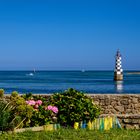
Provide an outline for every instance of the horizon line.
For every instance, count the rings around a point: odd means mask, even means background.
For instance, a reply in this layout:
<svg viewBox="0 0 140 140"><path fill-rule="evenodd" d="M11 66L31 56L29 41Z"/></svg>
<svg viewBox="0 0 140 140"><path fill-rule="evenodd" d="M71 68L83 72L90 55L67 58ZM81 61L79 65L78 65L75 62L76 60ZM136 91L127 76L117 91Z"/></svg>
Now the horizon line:
<svg viewBox="0 0 140 140"><path fill-rule="evenodd" d="M52 70L44 69L39 69L35 70L36 71L84 71L82 70L87 71L114 71L114 69L110 70L111 69L103 69L105 70L101 69L103 70L99 69L96 70L92 69L86 69L88 70L84 69L55 69L57 70L51 69ZM0 70L0 71L35 71L33 69L6 69L4 70ZM140 71L140 68L139 70L137 69L123 69L123 71Z"/></svg>

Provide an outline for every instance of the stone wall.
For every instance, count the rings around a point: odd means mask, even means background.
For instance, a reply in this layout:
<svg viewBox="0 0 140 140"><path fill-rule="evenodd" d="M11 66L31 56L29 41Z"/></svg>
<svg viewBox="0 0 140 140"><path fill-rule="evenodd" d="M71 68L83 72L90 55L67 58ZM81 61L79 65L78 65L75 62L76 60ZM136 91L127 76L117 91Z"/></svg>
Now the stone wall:
<svg viewBox="0 0 140 140"><path fill-rule="evenodd" d="M140 94L88 94L88 96L92 97L94 101L94 103L100 107L101 111L101 116L113 116L116 115L120 122L122 127L128 129L140 129ZM46 96L45 94L44 96Z"/></svg>
<svg viewBox="0 0 140 140"><path fill-rule="evenodd" d="M117 115L117 119L118 118L120 123L123 128L128 129L140 129L140 115L138 114L132 114L134 115L130 114L132 115L128 114L130 115L124 114L126 115Z"/></svg>
<svg viewBox="0 0 140 140"><path fill-rule="evenodd" d="M101 111L101 116L109 116L113 115L117 116L120 122L122 127L128 129L126 128L136 129L140 129L140 94L88 94L89 97L90 95L93 99L95 104L96 104L100 107ZM43 94L40 96L47 96L47 97L51 95L52 94L47 95ZM8 99L9 97L10 96L5 97Z"/></svg>
<svg viewBox="0 0 140 140"><path fill-rule="evenodd" d="M106 116L109 115L116 115L118 117L123 128L140 129L140 94L120 94L122 95L116 94L93 94L89 95L93 98L95 104L99 105L99 106L101 109L101 114Z"/></svg>
<svg viewBox="0 0 140 140"><path fill-rule="evenodd" d="M125 94L121 95L117 94L95 94L91 95L93 94L89 95L94 99L94 103L100 106L101 108L102 115L103 114L140 114L140 95L136 94Z"/></svg>

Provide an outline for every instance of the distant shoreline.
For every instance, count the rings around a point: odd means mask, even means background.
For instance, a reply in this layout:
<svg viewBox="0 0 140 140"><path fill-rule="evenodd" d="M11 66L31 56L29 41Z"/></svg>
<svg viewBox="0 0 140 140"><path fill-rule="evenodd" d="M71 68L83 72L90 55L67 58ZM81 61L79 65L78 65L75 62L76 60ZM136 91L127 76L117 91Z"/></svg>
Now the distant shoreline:
<svg viewBox="0 0 140 140"><path fill-rule="evenodd" d="M132 75L130 74L140 75L140 72L127 72L127 74L129 74Z"/></svg>
<svg viewBox="0 0 140 140"><path fill-rule="evenodd" d="M104 94L100 93L86 93L85 95L91 96L100 95L111 95L115 96L114 95L122 96L125 95L123 96L127 95L131 96L132 95L140 95L140 93L102 93ZM38 96L36 95L43 96L50 96L54 94L56 93L51 93L47 94L43 93L45 94L38 94L34 93L36 94L32 93L32 95ZM7 93L9 94L4 94L4 96L9 96L12 94ZM23 93L24 94L19 94L20 96L25 94Z"/></svg>

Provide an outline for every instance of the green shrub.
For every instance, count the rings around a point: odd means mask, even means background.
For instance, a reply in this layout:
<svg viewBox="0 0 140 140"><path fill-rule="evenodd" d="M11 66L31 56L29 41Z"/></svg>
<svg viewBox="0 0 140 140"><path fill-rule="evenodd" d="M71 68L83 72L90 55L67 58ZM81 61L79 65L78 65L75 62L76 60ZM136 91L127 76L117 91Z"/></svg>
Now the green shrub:
<svg viewBox="0 0 140 140"><path fill-rule="evenodd" d="M38 126L47 125L45 124L53 123L51 117L51 113L50 112L45 110L44 107L45 106L38 106L40 107L36 110L34 110L31 120L30 125L31 127Z"/></svg>
<svg viewBox="0 0 140 140"><path fill-rule="evenodd" d="M15 97L18 96L18 92L17 91L13 91L11 94L11 96Z"/></svg>
<svg viewBox="0 0 140 140"><path fill-rule="evenodd" d="M33 98L32 93L25 93L27 94L23 94L22 96L25 100L29 100Z"/></svg>
<svg viewBox="0 0 140 140"><path fill-rule="evenodd" d="M51 104L57 106L59 111L57 115L58 122L63 125L73 126L74 122L80 122L85 120L87 121L91 121L95 119L99 114L99 109L95 104L94 106L92 98L89 97L80 92L73 89L69 89L62 93L57 93L51 96L48 102L48 104Z"/></svg>
<svg viewBox="0 0 140 140"><path fill-rule="evenodd" d="M0 89L0 98L3 98L4 94L4 89Z"/></svg>
<svg viewBox="0 0 140 140"><path fill-rule="evenodd" d="M15 129L29 126L31 117L32 117L33 109L33 107L26 104L25 99L19 96L11 96L10 100L8 102L4 100L0 100L0 131L4 131L11 130Z"/></svg>
<svg viewBox="0 0 140 140"><path fill-rule="evenodd" d="M16 128L20 128L29 126L30 120L32 116L33 112L33 107L29 105L27 105L25 99L23 97L16 95L18 96L11 96L11 102L14 107L13 111L12 109L12 113L11 117L14 121L13 122L14 127Z"/></svg>
<svg viewBox="0 0 140 140"><path fill-rule="evenodd" d="M11 115L12 105L11 104L6 102L6 101L1 100L0 103L0 131L3 131L8 130L12 128L11 121Z"/></svg>

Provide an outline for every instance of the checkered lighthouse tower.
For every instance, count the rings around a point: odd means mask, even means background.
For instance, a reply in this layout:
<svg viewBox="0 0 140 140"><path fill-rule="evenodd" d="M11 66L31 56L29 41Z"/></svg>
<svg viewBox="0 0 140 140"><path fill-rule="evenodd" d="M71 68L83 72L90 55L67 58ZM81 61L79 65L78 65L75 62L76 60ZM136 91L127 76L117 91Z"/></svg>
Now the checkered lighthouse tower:
<svg viewBox="0 0 140 140"><path fill-rule="evenodd" d="M114 78L115 81L122 81L123 79L123 72L121 59L121 55L119 49L116 54L116 60L115 65Z"/></svg>

